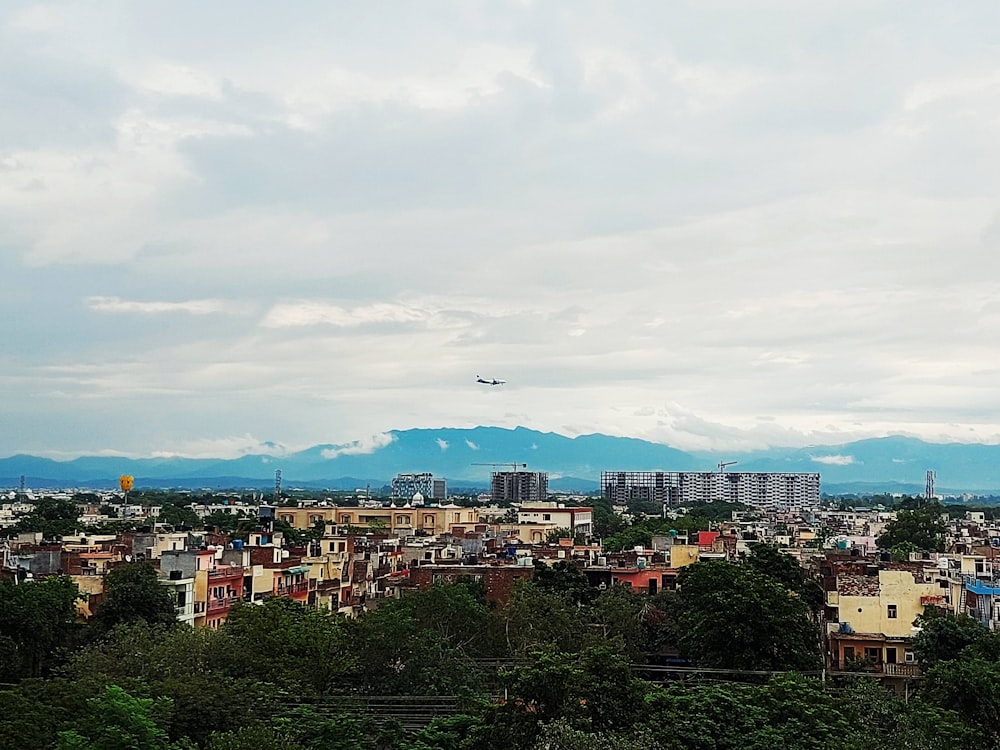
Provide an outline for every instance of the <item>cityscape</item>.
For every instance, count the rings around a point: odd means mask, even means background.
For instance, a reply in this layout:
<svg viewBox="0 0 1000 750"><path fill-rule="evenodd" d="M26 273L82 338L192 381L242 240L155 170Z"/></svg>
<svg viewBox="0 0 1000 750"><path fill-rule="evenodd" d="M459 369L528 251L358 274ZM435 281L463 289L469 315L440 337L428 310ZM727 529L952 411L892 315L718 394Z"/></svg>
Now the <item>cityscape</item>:
<svg viewBox="0 0 1000 750"><path fill-rule="evenodd" d="M1000 249L1000 3L867 2L530 0L396 0L392 3L8 0L0 5L0 330L0 750L866 750L1000 747L1000 280L994 270Z"/></svg>
<svg viewBox="0 0 1000 750"><path fill-rule="evenodd" d="M452 731L458 721L478 744L495 735L522 742L548 735L516 721L501 733L494 722L511 723L509 683L520 657L540 658L577 627L601 626L603 637L562 654L572 662L605 648L603 669L624 669L616 679L666 695L721 681L743 691L776 689L774 680L799 679L795 691L836 689L867 705L872 688L902 712L924 703L948 670L936 665L1000 627L1000 572L993 567L1000 544L1000 506L937 496L934 471L927 471L923 494L847 498L820 494L820 473L740 472L722 462L713 472L603 470L599 492L588 495L549 492L547 474L513 462L492 467L488 491L454 494L445 478L429 472L398 473L384 488L329 492L286 487L277 468L271 490L177 490L136 487L133 477L122 474L115 489L43 491L17 486L1 505L3 597L63 582L64 623L106 635L69 662L71 672L123 637L173 640L184 629L226 634L261 627L282 638L291 638L295 612L358 625L340 634L341 648L363 649L365 627L378 628L380 616L430 606L393 645L402 648L435 618L449 634L439 647L448 649L448 676L372 692L348 681L322 690L298 686L319 711L351 721L356 737L378 737L396 726L398 748ZM44 678L62 658L3 620L11 650L4 664L7 677ZM704 617L695 596L725 597L725 611L711 614L720 633L703 624L696 643L676 629L685 618ZM395 654L354 666L375 681L380 670L409 670L417 656ZM204 736L187 727L185 737L208 743L237 740L248 733L222 722ZM477 632L463 632L461 611L447 588L476 601ZM479 693L487 708L469 708L451 695L456 684ZM791 614L756 610L775 592L797 606ZM527 682L516 705L542 712L545 700ZM603 620L611 606L632 610L635 626ZM518 645L494 643L499 625L519 630ZM570 627L567 633L531 636L542 617L547 628ZM936 742L937 728L908 729L918 738ZM721 653L703 649L713 637L726 641ZM622 728L609 720L602 735L616 737ZM126 695L92 695L96 706ZM255 736L272 737L263 723Z"/></svg>

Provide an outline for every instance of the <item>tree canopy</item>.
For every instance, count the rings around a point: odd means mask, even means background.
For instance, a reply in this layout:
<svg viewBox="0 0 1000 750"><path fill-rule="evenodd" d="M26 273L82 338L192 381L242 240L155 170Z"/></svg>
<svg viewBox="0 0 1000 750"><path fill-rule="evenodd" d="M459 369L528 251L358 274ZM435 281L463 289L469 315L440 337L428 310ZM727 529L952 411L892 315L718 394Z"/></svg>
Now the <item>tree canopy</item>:
<svg viewBox="0 0 1000 750"><path fill-rule="evenodd" d="M142 621L152 624L172 625L176 623L176 613L175 604L169 592L159 582L156 570L150 562L127 563L106 574L104 585L105 599L98 606L92 619L95 628L105 633L120 624Z"/></svg>
<svg viewBox="0 0 1000 750"><path fill-rule="evenodd" d="M896 518L887 525L885 531L876 541L879 547L884 550L890 550L901 545L909 543L919 550L930 551L943 551L944 535L947 528L942 518L944 510L939 503L934 502L910 509L898 511Z"/></svg>
<svg viewBox="0 0 1000 750"><path fill-rule="evenodd" d="M719 561L699 562L684 568L678 577L678 592L672 612L676 643L684 654L699 665L750 670L815 670L820 666L818 629L809 616L809 605L798 594L751 566Z"/></svg>

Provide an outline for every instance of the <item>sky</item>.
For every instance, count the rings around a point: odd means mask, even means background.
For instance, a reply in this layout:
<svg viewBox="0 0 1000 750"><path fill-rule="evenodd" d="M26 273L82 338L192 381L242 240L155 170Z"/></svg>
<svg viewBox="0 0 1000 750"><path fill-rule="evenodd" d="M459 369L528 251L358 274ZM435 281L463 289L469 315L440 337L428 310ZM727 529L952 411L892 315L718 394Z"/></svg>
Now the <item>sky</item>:
<svg viewBox="0 0 1000 750"><path fill-rule="evenodd" d="M0 454L233 456L325 444L382 445L387 431L421 427L521 426L569 435L595 432L644 438L688 451L843 443L865 437L900 433L935 441L1000 443L1000 64L999 3L866 0L530 1L261 2L250 0L108 0L41 3L4 0L0 13ZM476 383L476 375L509 381L496 387Z"/></svg>

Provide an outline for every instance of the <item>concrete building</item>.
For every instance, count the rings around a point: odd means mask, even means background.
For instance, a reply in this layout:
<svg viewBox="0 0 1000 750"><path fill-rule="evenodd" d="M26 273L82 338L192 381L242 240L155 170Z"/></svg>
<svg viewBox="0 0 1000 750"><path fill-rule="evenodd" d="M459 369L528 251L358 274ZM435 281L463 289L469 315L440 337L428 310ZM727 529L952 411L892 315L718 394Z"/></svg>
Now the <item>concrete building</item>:
<svg viewBox="0 0 1000 750"><path fill-rule="evenodd" d="M532 524L550 525L554 528L570 529L574 535L579 534L588 535L592 532L593 514L593 507L567 507L555 502L533 502L523 504L518 508L517 519L519 525Z"/></svg>
<svg viewBox="0 0 1000 750"><path fill-rule="evenodd" d="M797 509L818 504L820 499L820 475L815 473L734 472L606 471L601 473L601 489L603 497L616 505L640 501L671 505L686 505L710 502L734 502L765 510Z"/></svg>
<svg viewBox="0 0 1000 750"><path fill-rule="evenodd" d="M391 497L395 500L411 501L418 493L426 500L444 501L447 497L446 479L440 478L434 478L433 474L427 472L423 473L398 473L391 483Z"/></svg>
<svg viewBox="0 0 1000 750"><path fill-rule="evenodd" d="M520 503L545 501L548 497L547 472L514 471L494 471L492 475L491 488L491 502Z"/></svg>
<svg viewBox="0 0 1000 750"><path fill-rule="evenodd" d="M473 508L465 508L454 505L445 506L401 507L381 507L371 508L331 506L325 507L316 506L299 508L263 506L261 518L265 518L265 512L272 514L273 518L284 521L298 529L311 529L319 522L345 527L355 527L365 529L378 529L392 535L402 536L419 535L433 535L450 532L455 525L469 526L479 523L478 511Z"/></svg>
<svg viewBox="0 0 1000 750"><path fill-rule="evenodd" d="M835 589L827 591L827 636L829 664L833 671L864 671L888 678L904 680L921 674L912 648L913 622L929 604L940 602L940 589L932 574L918 565L910 565L905 568L879 569L875 574L843 572L837 574Z"/></svg>

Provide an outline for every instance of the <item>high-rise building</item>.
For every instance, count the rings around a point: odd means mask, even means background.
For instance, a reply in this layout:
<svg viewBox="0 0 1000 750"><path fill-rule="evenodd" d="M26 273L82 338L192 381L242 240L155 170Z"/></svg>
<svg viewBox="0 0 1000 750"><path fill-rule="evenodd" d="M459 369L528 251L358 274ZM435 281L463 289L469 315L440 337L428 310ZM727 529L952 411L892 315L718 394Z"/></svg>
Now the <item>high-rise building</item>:
<svg viewBox="0 0 1000 750"><path fill-rule="evenodd" d="M442 478L435 478L432 473L426 472L422 473L398 473L391 483L391 495L393 499L411 500L418 492L426 499L443 500L447 498L446 480Z"/></svg>
<svg viewBox="0 0 1000 750"><path fill-rule="evenodd" d="M545 501L548 496L546 472L513 471L494 471L492 475L491 490L491 499L493 503L504 502L532 502Z"/></svg>
<svg viewBox="0 0 1000 750"><path fill-rule="evenodd" d="M820 475L816 473L732 472L604 471L601 475L601 489L603 497L616 504L644 501L668 505L685 505L709 502L735 502L762 509L789 509L818 504L820 497Z"/></svg>

